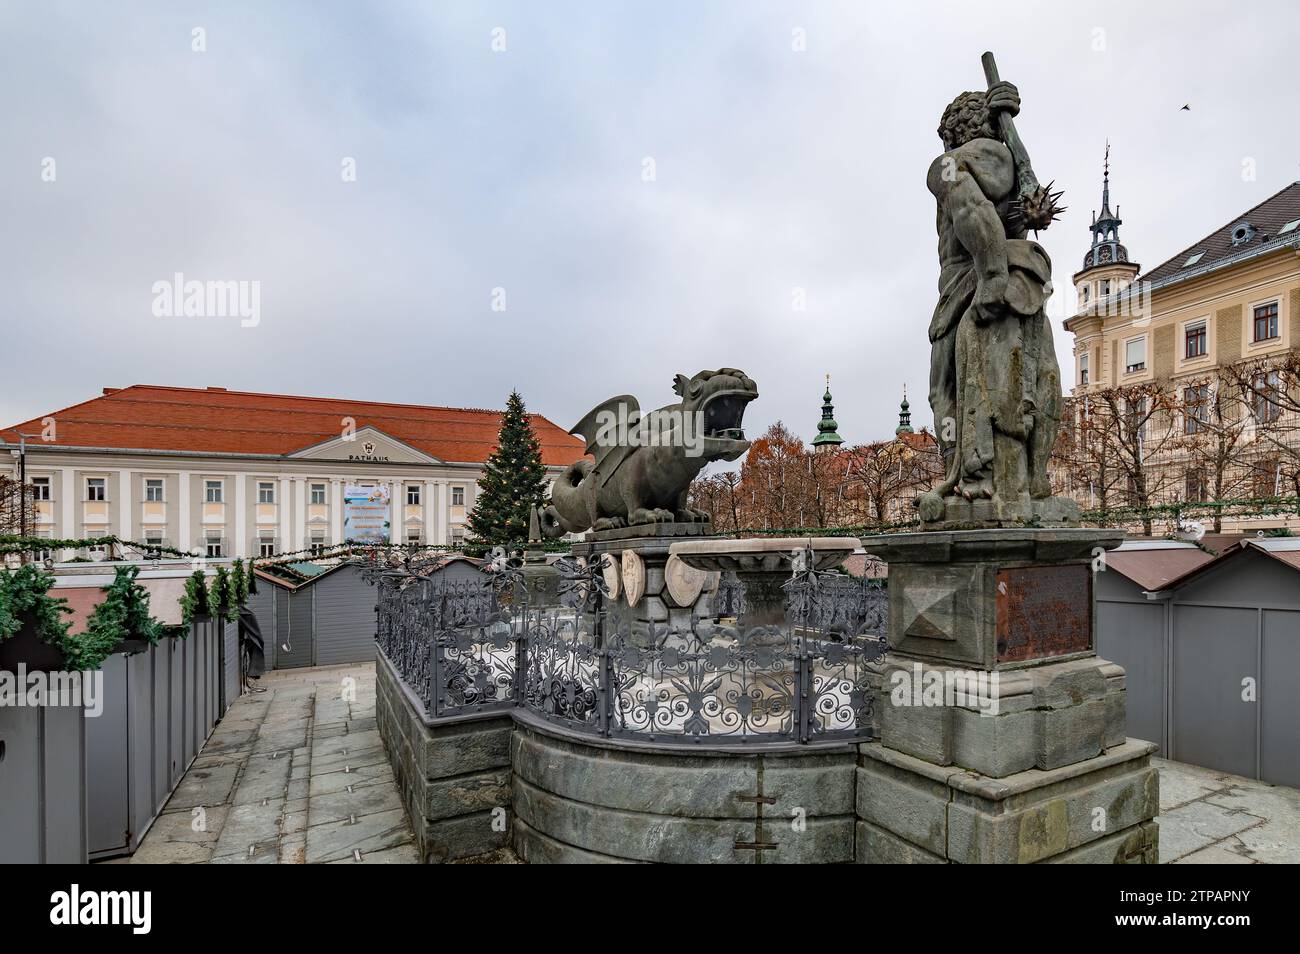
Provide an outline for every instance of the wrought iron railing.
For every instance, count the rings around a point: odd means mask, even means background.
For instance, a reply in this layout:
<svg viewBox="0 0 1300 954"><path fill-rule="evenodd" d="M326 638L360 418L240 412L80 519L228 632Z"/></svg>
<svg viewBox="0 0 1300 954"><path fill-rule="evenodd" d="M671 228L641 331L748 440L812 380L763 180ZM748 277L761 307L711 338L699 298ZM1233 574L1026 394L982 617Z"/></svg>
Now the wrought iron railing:
<svg viewBox="0 0 1300 954"><path fill-rule="evenodd" d="M567 731L633 742L661 744L744 746L861 739L872 737L875 661L883 652L886 591L879 583L812 571L790 578L785 625L744 628L733 619L744 611L734 589L719 588L711 616L692 615L688 626L633 622L625 605L609 603L599 570L562 559L560 606L531 606L516 570L504 567L483 582L439 585L421 574L419 567L386 567L369 574L379 585L377 640L382 653L422 703L430 722L518 710Z"/></svg>

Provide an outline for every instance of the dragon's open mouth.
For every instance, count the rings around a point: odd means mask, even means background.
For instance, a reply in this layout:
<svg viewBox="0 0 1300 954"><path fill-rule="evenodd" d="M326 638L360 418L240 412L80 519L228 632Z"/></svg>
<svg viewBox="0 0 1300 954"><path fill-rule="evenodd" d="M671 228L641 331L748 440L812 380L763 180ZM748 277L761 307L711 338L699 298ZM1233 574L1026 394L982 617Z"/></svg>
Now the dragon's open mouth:
<svg viewBox="0 0 1300 954"><path fill-rule="evenodd" d="M746 405L757 396L755 392L740 390L728 390L718 392L708 398L702 408L703 418L703 431L706 437L739 440L745 440L742 424Z"/></svg>

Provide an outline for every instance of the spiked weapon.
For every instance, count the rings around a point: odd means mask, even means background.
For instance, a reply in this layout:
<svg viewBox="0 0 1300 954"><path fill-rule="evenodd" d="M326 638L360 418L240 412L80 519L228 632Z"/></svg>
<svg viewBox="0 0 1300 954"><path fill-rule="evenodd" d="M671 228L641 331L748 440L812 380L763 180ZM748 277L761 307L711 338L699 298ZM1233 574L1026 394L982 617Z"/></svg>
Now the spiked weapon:
<svg viewBox="0 0 1300 954"><path fill-rule="evenodd" d="M1002 139L1012 154L1017 173L1018 187L1018 198L1014 204L1013 215L1024 226L1037 232L1048 227L1066 208L1056 205L1063 192L1051 190L1054 180L1045 187L1040 185L1034 172L1026 149L1016 130L1013 117L1003 110L998 115L999 128ZM981 58L987 84L991 87L1000 81L997 65L992 52L985 52Z"/></svg>

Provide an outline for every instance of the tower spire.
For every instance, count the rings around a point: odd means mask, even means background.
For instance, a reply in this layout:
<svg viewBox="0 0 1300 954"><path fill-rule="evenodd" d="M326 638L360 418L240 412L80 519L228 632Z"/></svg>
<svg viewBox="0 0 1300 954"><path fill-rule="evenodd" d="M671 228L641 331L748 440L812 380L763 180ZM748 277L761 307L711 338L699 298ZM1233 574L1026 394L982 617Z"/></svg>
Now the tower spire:
<svg viewBox="0 0 1300 954"><path fill-rule="evenodd" d="M818 433L812 442L816 452L833 451L845 442L837 432L838 425L834 418L834 410L830 388L830 374L826 373L826 389L824 394L820 420L817 426Z"/></svg>
<svg viewBox="0 0 1300 954"><path fill-rule="evenodd" d="M1112 212L1109 205L1109 143L1107 139L1105 149L1103 167L1103 186L1100 212L1094 211L1090 228L1092 235L1091 247L1085 258L1083 268L1085 270L1102 265L1128 262L1127 248L1120 242L1118 231L1122 221L1116 212Z"/></svg>
<svg viewBox="0 0 1300 954"><path fill-rule="evenodd" d="M903 395L900 403L899 422L896 432L896 435L915 433L910 423L910 405L907 399L906 392L906 385L904 382L903 389Z"/></svg>

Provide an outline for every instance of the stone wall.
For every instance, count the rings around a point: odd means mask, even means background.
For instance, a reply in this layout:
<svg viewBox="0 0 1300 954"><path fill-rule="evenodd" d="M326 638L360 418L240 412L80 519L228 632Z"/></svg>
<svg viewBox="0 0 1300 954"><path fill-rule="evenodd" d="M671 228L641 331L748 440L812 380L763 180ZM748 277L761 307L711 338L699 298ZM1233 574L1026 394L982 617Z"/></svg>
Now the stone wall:
<svg viewBox="0 0 1300 954"><path fill-rule="evenodd" d="M858 860L863 863L1157 863L1158 772L1148 762L1155 745L1132 739L1094 759L1046 771L1034 769L998 780L931 764L873 743L861 746L857 785Z"/></svg>
<svg viewBox="0 0 1300 954"><path fill-rule="evenodd" d="M614 862L723 863L822 863L854 860L854 752L851 746L777 753L707 753L676 749L630 749L593 740L589 743L570 740L540 727L518 724L513 739L515 846L520 858L531 863Z"/></svg>
<svg viewBox="0 0 1300 954"><path fill-rule="evenodd" d="M992 778L952 765L942 767L872 743L759 752L638 746L562 733L519 710L501 716L430 727L419 704L380 653L377 663L377 721L424 861L433 863L473 858L509 846L527 863L1154 863L1157 859L1158 776L1148 762L1152 744L1128 740L1083 763Z"/></svg>
<svg viewBox="0 0 1300 954"><path fill-rule="evenodd" d="M430 864L469 858L503 848L510 844L510 739L513 723L509 715L432 727L426 723L420 702L402 685L386 658L379 652L377 659L376 719L423 859Z"/></svg>

